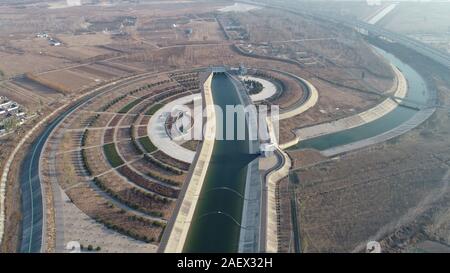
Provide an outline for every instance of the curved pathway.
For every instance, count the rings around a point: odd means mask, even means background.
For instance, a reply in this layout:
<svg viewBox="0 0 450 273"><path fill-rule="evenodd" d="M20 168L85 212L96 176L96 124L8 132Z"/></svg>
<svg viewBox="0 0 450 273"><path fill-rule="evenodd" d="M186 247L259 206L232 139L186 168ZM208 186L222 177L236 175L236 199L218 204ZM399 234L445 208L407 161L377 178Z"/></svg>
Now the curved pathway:
<svg viewBox="0 0 450 273"><path fill-rule="evenodd" d="M276 94L277 90L277 88L273 83L268 80L262 78L251 76L240 76L242 77L238 77L242 80L250 80L258 82L262 84L263 88L260 92L256 94L250 95L251 100L254 102L261 101L269 98Z"/></svg>
<svg viewBox="0 0 450 273"><path fill-rule="evenodd" d="M148 127L147 126L148 135L152 143L160 150L169 156L178 160L188 163L192 163L196 152L183 147L178 144L169 137L166 131L165 124L166 119L170 114L176 107L181 105L185 105L195 100L201 100L201 94L194 94L182 97L170 102L157 111L151 118Z"/></svg>

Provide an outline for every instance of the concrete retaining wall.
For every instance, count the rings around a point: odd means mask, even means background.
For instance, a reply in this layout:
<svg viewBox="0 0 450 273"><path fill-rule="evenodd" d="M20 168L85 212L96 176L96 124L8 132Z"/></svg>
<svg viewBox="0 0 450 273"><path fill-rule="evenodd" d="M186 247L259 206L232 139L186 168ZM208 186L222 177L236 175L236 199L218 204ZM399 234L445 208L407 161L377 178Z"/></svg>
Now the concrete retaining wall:
<svg viewBox="0 0 450 273"><path fill-rule="evenodd" d="M265 252L278 252L278 234L277 201L276 190L278 182L289 174L289 170L291 167L291 163L290 159L284 151L278 148L278 152L281 154L282 160L282 164L280 168L275 170L268 174L266 182L267 188L267 196L266 217L266 239Z"/></svg>
<svg viewBox="0 0 450 273"><path fill-rule="evenodd" d="M278 181L287 176L291 167L291 161L288 155L280 148L276 144L277 148L277 152L279 155L280 167L274 170L268 174L265 181L266 185L265 207L266 213L266 219L262 219L262 221L265 221L265 244L264 248L265 252L277 252L278 248L278 230L277 207L277 203L276 190ZM271 118L267 118L266 120L269 133L271 139L275 139L275 133Z"/></svg>
<svg viewBox="0 0 450 273"><path fill-rule="evenodd" d="M282 113L279 115L279 119L282 120L293 117L302 113L306 111L316 105L317 102L319 97L317 89L309 82L301 78L297 77L298 78L302 81L304 82L307 87L309 92L309 96L307 100L302 104L295 108L286 112Z"/></svg>

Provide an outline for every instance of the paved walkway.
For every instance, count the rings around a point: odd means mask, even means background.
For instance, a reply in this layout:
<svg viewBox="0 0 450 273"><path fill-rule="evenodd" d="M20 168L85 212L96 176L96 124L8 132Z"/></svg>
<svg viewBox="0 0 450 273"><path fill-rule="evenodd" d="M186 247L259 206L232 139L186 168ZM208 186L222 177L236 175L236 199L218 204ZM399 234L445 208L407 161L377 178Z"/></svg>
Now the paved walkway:
<svg viewBox="0 0 450 273"><path fill-rule="evenodd" d="M173 109L174 109L178 106L187 104L194 100L201 100L201 94L194 94L179 98L167 104L157 111L152 117L147 128L148 134L152 143L160 150L169 156L176 159L187 163L191 163L195 156L195 152L181 146L171 139L167 134L165 127L165 123L166 119Z"/></svg>
<svg viewBox="0 0 450 273"><path fill-rule="evenodd" d="M275 85L271 82L267 80L258 77L248 76L240 76L242 77L238 77L242 80L250 80L259 82L263 85L263 89L259 93L252 95L250 95L251 100L254 102L261 101L271 97L276 94L277 89Z"/></svg>

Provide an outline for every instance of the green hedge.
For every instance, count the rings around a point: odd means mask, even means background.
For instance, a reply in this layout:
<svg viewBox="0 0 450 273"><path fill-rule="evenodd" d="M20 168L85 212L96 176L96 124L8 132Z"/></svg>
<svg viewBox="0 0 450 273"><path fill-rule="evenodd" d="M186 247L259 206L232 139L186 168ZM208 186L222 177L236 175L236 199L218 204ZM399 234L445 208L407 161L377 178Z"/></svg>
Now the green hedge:
<svg viewBox="0 0 450 273"><path fill-rule="evenodd" d="M118 111L118 113L122 113L122 114L126 113L132 109L132 108L138 104L144 99L141 98L139 98L129 103L123 107L123 108Z"/></svg>
<svg viewBox="0 0 450 273"><path fill-rule="evenodd" d="M103 146L104 152L109 162L114 168L124 164L124 162L120 156L119 155L117 151L114 143L110 143Z"/></svg>
<svg viewBox="0 0 450 273"><path fill-rule="evenodd" d="M153 115L160 109L165 105L161 103L157 103L155 104L148 110L147 111L145 114L148 115Z"/></svg>
<svg viewBox="0 0 450 273"><path fill-rule="evenodd" d="M145 136L138 139L140 143L147 153L149 153L153 152L157 150L157 147L153 144L149 138L150 137Z"/></svg>
<svg viewBox="0 0 450 273"><path fill-rule="evenodd" d="M145 154L144 157L144 159L151 163L165 170L174 174L179 175L183 174L183 171L180 170L176 168L166 164L154 159L151 155Z"/></svg>

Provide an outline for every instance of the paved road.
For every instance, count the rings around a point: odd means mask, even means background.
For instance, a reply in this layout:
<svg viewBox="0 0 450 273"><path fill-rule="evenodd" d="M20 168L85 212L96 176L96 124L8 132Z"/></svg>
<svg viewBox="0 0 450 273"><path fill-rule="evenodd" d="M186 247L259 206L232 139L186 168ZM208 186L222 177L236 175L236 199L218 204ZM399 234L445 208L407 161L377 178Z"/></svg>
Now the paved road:
<svg viewBox="0 0 450 273"><path fill-rule="evenodd" d="M21 241L19 251L22 252L40 252L43 242L44 210L42 198L42 190L39 176L40 166L40 157L47 139L53 130L63 118L85 101L91 98L90 96L72 106L61 114L49 124L46 128L35 140L30 147L20 167L20 178L22 213L22 222Z"/></svg>

